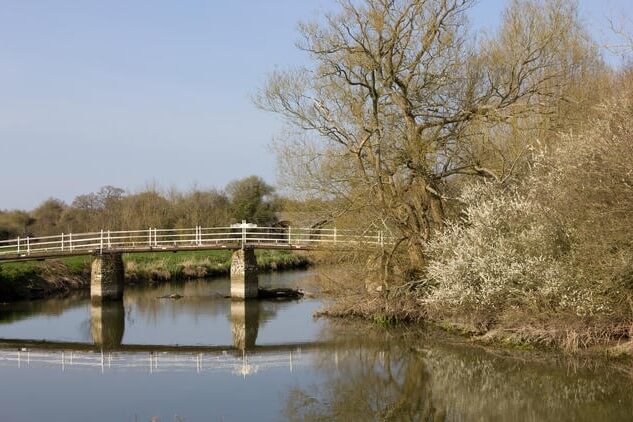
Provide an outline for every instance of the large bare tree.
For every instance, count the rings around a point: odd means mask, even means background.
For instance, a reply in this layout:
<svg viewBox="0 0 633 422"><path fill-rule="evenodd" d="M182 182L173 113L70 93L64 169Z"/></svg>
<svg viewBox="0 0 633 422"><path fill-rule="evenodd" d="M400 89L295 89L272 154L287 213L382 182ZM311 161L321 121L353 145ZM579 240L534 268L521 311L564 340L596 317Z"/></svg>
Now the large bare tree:
<svg viewBox="0 0 633 422"><path fill-rule="evenodd" d="M424 264L424 244L443 226L447 184L462 176L490 177L502 181L516 167L525 145L511 145L509 133L518 123L543 122L564 103L570 80L583 71L590 48L579 25L573 2L564 0L512 2L504 15L500 30L495 36L476 40L468 30L467 15L475 0L340 0L338 13L324 16L300 26L302 37L299 47L309 54L311 66L273 73L255 101L263 108L281 114L289 125L284 137L277 144L284 177L304 191L337 200L343 210L361 212L370 217L368 222L388 227L397 238L394 251L405 246L413 269Z"/></svg>

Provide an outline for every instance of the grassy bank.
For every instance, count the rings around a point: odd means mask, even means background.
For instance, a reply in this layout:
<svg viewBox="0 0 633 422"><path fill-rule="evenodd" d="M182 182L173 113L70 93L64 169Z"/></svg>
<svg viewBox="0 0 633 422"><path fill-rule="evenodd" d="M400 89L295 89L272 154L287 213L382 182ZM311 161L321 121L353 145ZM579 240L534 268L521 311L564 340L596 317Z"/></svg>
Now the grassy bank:
<svg viewBox="0 0 633 422"><path fill-rule="evenodd" d="M159 281L176 280L211 277L228 274L230 270L231 251L192 251L191 252L169 253L149 253L124 256L126 270L126 278L131 281ZM306 256L283 251L256 250L258 264L261 271L267 271L300 268L304 268L310 263Z"/></svg>
<svg viewBox="0 0 633 422"><path fill-rule="evenodd" d="M40 298L88 288L90 281L90 257L70 257L61 259L39 262L9 263L0 265L0 302ZM157 282L218 276L228 274L230 270L231 251L188 251L175 253L149 253L124 255L126 282L130 283L141 282ZM310 262L306 256L284 251L256 251L259 267L263 271L303 268L308 266Z"/></svg>
<svg viewBox="0 0 633 422"><path fill-rule="evenodd" d="M64 294L76 290L89 287L90 257L71 257L60 260L54 260L43 262L9 263L0 265L0 302L34 299L59 294Z"/></svg>
<svg viewBox="0 0 633 422"><path fill-rule="evenodd" d="M569 354L594 356L605 355L612 357L633 356L632 322L613 315L584 315L556 310L534 312L516 307L510 310L490 309L485 314L456 307L450 310L440 304L429 300L430 295L395 286L379 290L366 283L362 288L357 280L364 280L363 268L353 265L320 269L322 291L330 298L326 307L318 312L316 316L346 320L360 320L369 321L378 327L407 326L420 326L435 327L451 334L458 335L478 344L499 348L507 348L525 350L558 350Z"/></svg>
<svg viewBox="0 0 633 422"><path fill-rule="evenodd" d="M558 350L568 354L616 358L633 357L633 341L630 335L632 325L628 322L621 322L605 317L579 317L575 314L551 313L531 314L518 310L510 317L508 313L500 314L498 320L491 322L482 320L479 315L456 312L450 313L439 312L435 307L415 298L399 295L366 292L346 293L338 291L340 295L326 308L318 312L317 316L337 319L369 321L380 327L425 325L462 337L477 344L499 348L505 348L523 350Z"/></svg>
<svg viewBox="0 0 633 422"><path fill-rule="evenodd" d="M633 345L628 338L627 327L619 327L619 331L615 333L612 326L605 322L601 327L593 321L584 321L584 324L576 318L559 315L543 315L531 318L524 314L518 314L514 324L504 320L490 325L482 324L476 316L456 313L452 315L441 315L422 301L406 296L366 292L347 293L338 291L338 296L324 309L317 312L316 316L336 319L368 321L379 327L409 326L413 327L422 325L462 337L478 344L501 348L525 350L561 350L568 353L581 354L633 355Z"/></svg>

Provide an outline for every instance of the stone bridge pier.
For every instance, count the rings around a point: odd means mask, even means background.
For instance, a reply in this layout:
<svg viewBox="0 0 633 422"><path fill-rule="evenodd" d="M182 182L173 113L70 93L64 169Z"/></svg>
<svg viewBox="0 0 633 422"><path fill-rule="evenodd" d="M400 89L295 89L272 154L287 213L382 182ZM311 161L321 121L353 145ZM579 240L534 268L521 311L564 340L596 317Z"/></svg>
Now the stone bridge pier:
<svg viewBox="0 0 633 422"><path fill-rule="evenodd" d="M124 266L121 253L112 253L104 252L93 256L91 268L91 298L93 302L122 300L124 288Z"/></svg>
<svg viewBox="0 0 633 422"><path fill-rule="evenodd" d="M231 299L249 299L258 297L258 269L255 250L251 248L244 248L233 251L231 262L230 276L231 280Z"/></svg>
<svg viewBox="0 0 633 422"><path fill-rule="evenodd" d="M91 296L92 302L113 301L121 301L123 297L125 275L122 254L117 252L104 252L93 255L91 267ZM232 299L250 299L258 297L258 267L254 249L250 248L235 250L232 255L230 272L231 286L230 294Z"/></svg>

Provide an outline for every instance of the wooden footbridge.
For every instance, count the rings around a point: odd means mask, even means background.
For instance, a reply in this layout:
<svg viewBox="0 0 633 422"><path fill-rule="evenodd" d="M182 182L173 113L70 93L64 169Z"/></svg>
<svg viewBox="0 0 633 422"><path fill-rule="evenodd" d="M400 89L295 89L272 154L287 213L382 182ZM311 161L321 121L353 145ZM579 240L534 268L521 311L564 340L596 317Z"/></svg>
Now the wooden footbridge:
<svg viewBox="0 0 633 422"><path fill-rule="evenodd" d="M229 227L200 227L176 229L153 228L122 231L103 230L86 233L63 233L59 235L39 237L22 237L0 241L0 264L8 262L43 260L64 257L92 255L91 296L95 299L122 299L123 290L124 268L121 254L152 252L174 252L198 250L233 250L231 266L231 296L235 298L252 298L257 296L258 288L255 249L310 250L363 248L379 248L392 241L383 231L373 229L361 231L332 228L261 227L243 222Z"/></svg>

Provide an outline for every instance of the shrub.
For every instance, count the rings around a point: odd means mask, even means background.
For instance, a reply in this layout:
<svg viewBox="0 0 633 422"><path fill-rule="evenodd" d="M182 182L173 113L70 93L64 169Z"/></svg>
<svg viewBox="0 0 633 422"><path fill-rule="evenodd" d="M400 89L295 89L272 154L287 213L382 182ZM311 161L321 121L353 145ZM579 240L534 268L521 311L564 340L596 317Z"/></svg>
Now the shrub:
<svg viewBox="0 0 633 422"><path fill-rule="evenodd" d="M448 224L447 231L428 245L429 264L427 273L428 281L435 286L428 300L439 307L498 313L510 309L563 312L570 310L581 316L609 315L614 322L630 321L633 291L633 168L631 164L633 149L633 90L628 90L596 108L594 117L580 133L563 135L557 146L547 153L537 157L530 173L524 180L510 187L491 183L480 183L466 186L460 196L465 205L462 220Z"/></svg>

